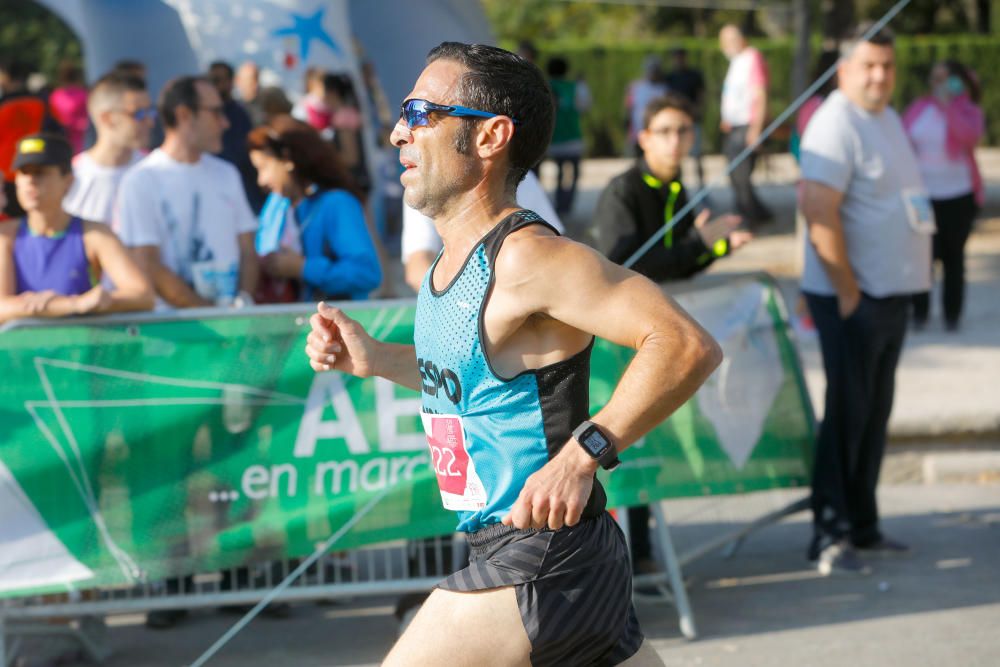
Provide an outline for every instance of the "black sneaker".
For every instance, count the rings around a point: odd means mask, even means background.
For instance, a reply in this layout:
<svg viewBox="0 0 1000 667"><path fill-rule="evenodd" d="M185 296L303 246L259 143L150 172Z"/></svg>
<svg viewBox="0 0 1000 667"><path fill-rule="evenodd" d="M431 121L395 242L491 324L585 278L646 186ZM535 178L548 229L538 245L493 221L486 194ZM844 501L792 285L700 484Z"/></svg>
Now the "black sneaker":
<svg viewBox="0 0 1000 667"><path fill-rule="evenodd" d="M858 555L856 551L847 540L841 540L823 548L818 554L817 563L817 569L822 576L865 576L871 573L870 569Z"/></svg>
<svg viewBox="0 0 1000 667"><path fill-rule="evenodd" d="M854 547L858 553L866 557L885 558L905 557L911 554L911 550L909 546L895 540L883 536L877 541L870 544L863 545L855 544Z"/></svg>

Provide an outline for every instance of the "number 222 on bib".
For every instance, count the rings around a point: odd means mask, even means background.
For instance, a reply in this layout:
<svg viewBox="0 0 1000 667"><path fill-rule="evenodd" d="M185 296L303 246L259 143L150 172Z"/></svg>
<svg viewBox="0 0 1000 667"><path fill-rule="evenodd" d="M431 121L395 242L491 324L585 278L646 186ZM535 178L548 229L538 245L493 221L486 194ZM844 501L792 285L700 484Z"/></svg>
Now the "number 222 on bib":
<svg viewBox="0 0 1000 667"><path fill-rule="evenodd" d="M436 474L443 505L446 509L456 511L476 511L486 506L486 491L476 472L474 464L468 453L462 418L456 415L441 415L422 412L421 417L429 448L431 465Z"/></svg>

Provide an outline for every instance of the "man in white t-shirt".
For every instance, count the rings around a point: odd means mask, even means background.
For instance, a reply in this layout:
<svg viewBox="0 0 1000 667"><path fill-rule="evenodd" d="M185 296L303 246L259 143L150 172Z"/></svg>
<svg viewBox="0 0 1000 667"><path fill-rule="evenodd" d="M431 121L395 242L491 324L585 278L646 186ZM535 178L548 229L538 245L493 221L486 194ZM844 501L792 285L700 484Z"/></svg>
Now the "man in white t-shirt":
<svg viewBox="0 0 1000 667"><path fill-rule="evenodd" d="M719 38L721 50L730 61L722 89L720 130L724 133L723 151L730 162L748 146L757 141L763 129L767 111L768 71L763 55L755 48L750 46L742 32L736 25L728 24L721 29ZM737 213L752 226L768 222L773 218L773 214L758 198L750 181L757 155L751 154L731 172L730 177Z"/></svg>
<svg viewBox="0 0 1000 667"><path fill-rule="evenodd" d="M257 284L259 269L254 244L256 221L245 196L238 171L232 165L210 154L221 150L221 139L227 123L219 93L206 78L182 77L170 82L162 93L159 112L166 132L163 144L127 172L119 190L114 229L152 280L159 297L168 305L179 308L230 304L249 301Z"/></svg>
<svg viewBox="0 0 1000 667"><path fill-rule="evenodd" d="M118 187L127 170L142 159L147 148L155 118L155 111L143 80L134 76L113 72L100 79L90 92L88 99L88 111L97 133L97 140L92 148L75 156L73 163L74 182L63 203L64 211L84 220L111 224Z"/></svg>
<svg viewBox="0 0 1000 667"><path fill-rule="evenodd" d="M428 269L442 248L442 241L435 228L432 220L404 203L401 246L401 256L404 266L406 283L417 292ZM555 227L560 233L564 233L565 229L535 174L530 170L517 188L516 197L519 207L533 211Z"/></svg>

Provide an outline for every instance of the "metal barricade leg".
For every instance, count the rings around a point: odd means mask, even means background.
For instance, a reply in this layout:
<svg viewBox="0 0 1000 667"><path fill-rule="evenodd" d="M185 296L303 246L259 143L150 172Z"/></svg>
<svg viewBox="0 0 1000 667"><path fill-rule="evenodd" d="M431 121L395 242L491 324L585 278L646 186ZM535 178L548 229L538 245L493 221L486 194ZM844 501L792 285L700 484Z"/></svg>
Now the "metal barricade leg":
<svg viewBox="0 0 1000 667"><path fill-rule="evenodd" d="M0 613L0 667L7 667L8 663L6 647L6 625L4 616Z"/></svg>
<svg viewBox="0 0 1000 667"><path fill-rule="evenodd" d="M683 635L689 639L696 639L697 633L693 612L690 606L683 580L680 564L670 536L665 514L660 503L656 502L650 505L655 521L655 535L663 558L673 595L674 602L680 618L680 628Z"/></svg>

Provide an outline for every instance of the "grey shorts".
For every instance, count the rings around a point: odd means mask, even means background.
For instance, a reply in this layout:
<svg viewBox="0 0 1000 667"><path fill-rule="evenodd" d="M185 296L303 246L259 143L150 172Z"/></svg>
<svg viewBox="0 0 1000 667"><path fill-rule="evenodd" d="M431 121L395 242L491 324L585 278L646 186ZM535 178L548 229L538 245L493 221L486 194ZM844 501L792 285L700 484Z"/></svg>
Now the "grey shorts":
<svg viewBox="0 0 1000 667"><path fill-rule="evenodd" d="M560 530L520 531L497 524L468 535L471 552L469 565L445 579L437 586L446 590L464 592L514 586L522 620L532 646L531 665L616 665L638 651L643 639L632 603L632 576L630 560L621 530L609 514L605 511L600 516Z"/></svg>

